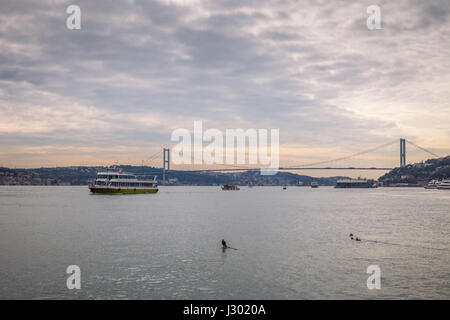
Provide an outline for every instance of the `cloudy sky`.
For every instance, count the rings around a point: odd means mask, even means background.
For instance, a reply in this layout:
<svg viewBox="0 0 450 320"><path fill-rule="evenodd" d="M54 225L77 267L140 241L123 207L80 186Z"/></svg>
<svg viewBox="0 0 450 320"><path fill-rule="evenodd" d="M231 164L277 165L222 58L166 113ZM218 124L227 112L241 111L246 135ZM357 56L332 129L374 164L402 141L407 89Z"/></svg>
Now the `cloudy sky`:
<svg viewBox="0 0 450 320"><path fill-rule="evenodd" d="M203 120L205 128L279 128L282 166L336 158L404 137L439 154L448 154L450 150L450 1L324 1L257 0L47 1L0 0L0 166L27 167L124 163L139 164L164 146L171 146L170 133L177 128L193 129L193 120ZM393 144L392 149L370 156L371 165L395 165L398 161L398 146ZM367 6L375 4L381 7L382 30L367 30ZM81 7L81 30L68 30L66 9L71 3ZM409 148L408 161L429 158L425 153L415 153Z"/></svg>

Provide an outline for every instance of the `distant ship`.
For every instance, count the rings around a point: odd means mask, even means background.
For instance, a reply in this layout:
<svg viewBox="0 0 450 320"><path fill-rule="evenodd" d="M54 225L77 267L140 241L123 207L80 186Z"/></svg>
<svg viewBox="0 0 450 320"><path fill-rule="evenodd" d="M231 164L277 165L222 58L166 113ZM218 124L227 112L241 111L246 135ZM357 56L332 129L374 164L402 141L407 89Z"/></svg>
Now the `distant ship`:
<svg viewBox="0 0 450 320"><path fill-rule="evenodd" d="M226 184L222 186L222 190L240 190L240 188L236 185L228 185Z"/></svg>
<svg viewBox="0 0 450 320"><path fill-rule="evenodd" d="M298 181L296 185L298 187L308 187L312 185L310 184L305 184L304 182L300 181Z"/></svg>
<svg viewBox="0 0 450 320"><path fill-rule="evenodd" d="M378 186L374 183L369 181L370 180L356 179L339 179L341 180L337 180L335 187L336 188L375 188Z"/></svg>
<svg viewBox="0 0 450 320"><path fill-rule="evenodd" d="M312 182L311 183L311 188L318 188L319 186L320 185L316 182L314 181Z"/></svg>
<svg viewBox="0 0 450 320"><path fill-rule="evenodd" d="M437 189L444 190L450 190L450 179L446 179L441 181L437 187Z"/></svg>
<svg viewBox="0 0 450 320"><path fill-rule="evenodd" d="M154 180L142 180L138 179L135 175L129 173L125 173L120 171L116 172L112 171L102 172L97 173L97 177L93 183L89 185L89 188L92 193L100 193L111 194L122 193L131 194L150 193L154 193L158 192L158 186L155 175Z"/></svg>
<svg viewBox="0 0 450 320"><path fill-rule="evenodd" d="M434 180L434 179L430 181L429 181L427 185L424 186L425 189L437 189L440 184L440 181L438 180Z"/></svg>

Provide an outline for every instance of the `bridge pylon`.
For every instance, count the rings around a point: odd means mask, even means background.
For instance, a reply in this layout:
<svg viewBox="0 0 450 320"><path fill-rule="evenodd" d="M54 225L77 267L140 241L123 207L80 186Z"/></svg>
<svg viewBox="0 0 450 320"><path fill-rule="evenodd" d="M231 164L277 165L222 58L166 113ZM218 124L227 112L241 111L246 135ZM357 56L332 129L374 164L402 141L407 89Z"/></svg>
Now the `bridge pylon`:
<svg viewBox="0 0 450 320"><path fill-rule="evenodd" d="M406 165L406 140L404 138L400 138L400 167L405 167Z"/></svg>
<svg viewBox="0 0 450 320"><path fill-rule="evenodd" d="M163 178L164 184L166 181L166 170L169 171L170 169L170 149L168 148L163 148ZM166 167L166 163L167 165L167 170Z"/></svg>

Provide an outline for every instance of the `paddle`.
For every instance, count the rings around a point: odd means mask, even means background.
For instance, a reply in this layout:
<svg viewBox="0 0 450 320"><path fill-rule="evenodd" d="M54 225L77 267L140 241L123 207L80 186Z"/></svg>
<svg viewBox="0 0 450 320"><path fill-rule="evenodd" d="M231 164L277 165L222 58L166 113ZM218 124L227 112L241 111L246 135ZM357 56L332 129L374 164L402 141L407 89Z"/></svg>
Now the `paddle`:
<svg viewBox="0 0 450 320"><path fill-rule="evenodd" d="M222 249L230 249L237 250L239 249L227 246L228 247Z"/></svg>

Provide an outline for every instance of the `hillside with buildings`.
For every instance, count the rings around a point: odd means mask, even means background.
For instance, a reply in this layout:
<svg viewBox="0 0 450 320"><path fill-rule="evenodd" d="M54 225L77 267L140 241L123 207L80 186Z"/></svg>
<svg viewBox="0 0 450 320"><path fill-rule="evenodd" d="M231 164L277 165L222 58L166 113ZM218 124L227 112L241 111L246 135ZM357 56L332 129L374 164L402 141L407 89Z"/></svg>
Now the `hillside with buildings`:
<svg viewBox="0 0 450 320"><path fill-rule="evenodd" d="M309 184L313 181L317 182L321 185L334 185L337 179L342 177L313 178L314 177L286 172L279 172L274 176L261 175L259 171L249 171L228 173L220 172L198 172L172 170L166 173L166 184L171 185L213 185L230 184L263 186L266 185L294 185L300 181L305 184ZM0 185L88 185L91 180L95 178L97 172L102 171L106 171L107 167L59 167L55 168L16 169L4 168L0 168ZM116 168L127 172L131 172L142 178L152 177L156 175L161 185L165 183L162 180L163 173L161 168L157 168L145 166L133 166L123 165Z"/></svg>
<svg viewBox="0 0 450 320"><path fill-rule="evenodd" d="M387 185L399 183L418 184L423 185L432 179L440 179L450 178L450 156L446 156L446 157L430 159L423 162L413 164L409 164L404 167L399 167L392 170L379 178L379 181L383 183L383 185Z"/></svg>

